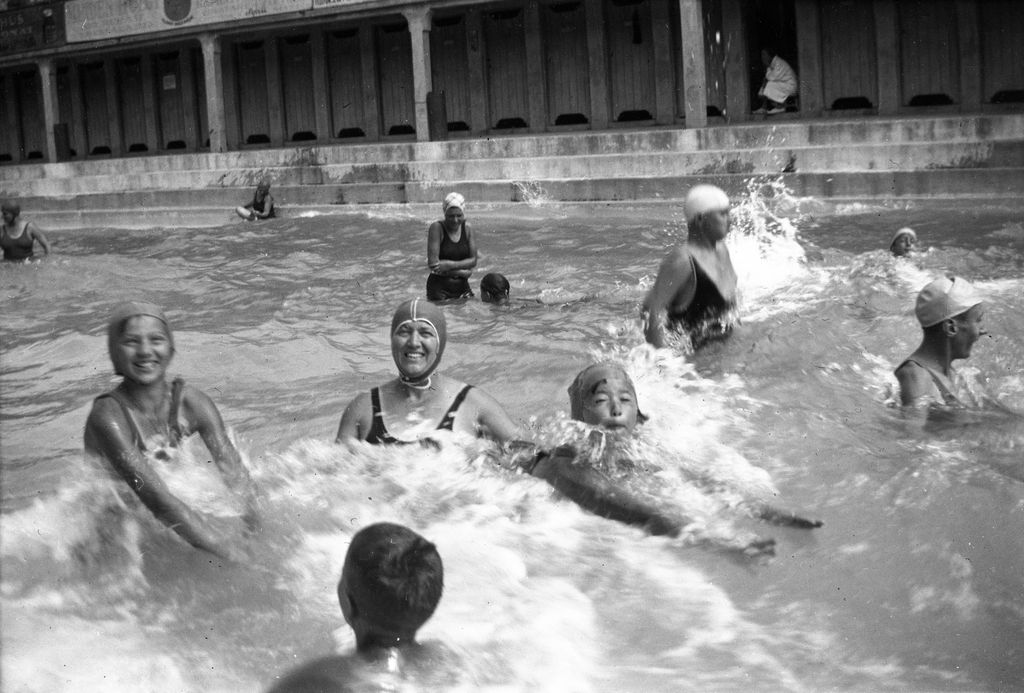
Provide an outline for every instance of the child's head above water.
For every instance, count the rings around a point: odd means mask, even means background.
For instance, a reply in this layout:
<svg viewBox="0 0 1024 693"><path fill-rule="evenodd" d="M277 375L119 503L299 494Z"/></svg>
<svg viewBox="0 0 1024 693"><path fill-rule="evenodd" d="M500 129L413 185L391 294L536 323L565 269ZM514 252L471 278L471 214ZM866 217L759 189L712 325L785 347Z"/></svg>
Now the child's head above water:
<svg viewBox="0 0 1024 693"><path fill-rule="evenodd" d="M360 530L353 538L347 553L338 588L338 596L345 619L355 632L358 648L377 646L397 646L413 643L417 631L435 611L443 592L443 565L435 546L415 532L403 526L391 523L377 523Z"/></svg>
<svg viewBox="0 0 1024 693"><path fill-rule="evenodd" d="M592 364L579 373L568 390L571 408L571 416L575 420L606 428L630 431L639 423L643 423L647 419L639 410L634 384L623 368L613 364Z"/></svg>
<svg viewBox="0 0 1024 693"><path fill-rule="evenodd" d="M508 301L510 290L510 285L508 280L504 275L497 273L489 273L482 278L480 285L481 298L483 302L494 303L502 303Z"/></svg>
<svg viewBox="0 0 1024 693"><path fill-rule="evenodd" d="M138 318L149 318L153 324L149 326L162 331L169 345L171 356L174 352L174 340L172 331L165 315L160 307L148 302L137 301L123 303L116 308L108 323L107 335L108 339L108 352L117 375L125 375L125 362L126 355L120 347L121 341L126 329ZM140 325L136 327L145 327Z"/></svg>
<svg viewBox="0 0 1024 693"><path fill-rule="evenodd" d="M890 246L890 252L895 256L900 257L909 254L916 246L918 239L915 231L908 227L903 227L896 232L891 241Z"/></svg>

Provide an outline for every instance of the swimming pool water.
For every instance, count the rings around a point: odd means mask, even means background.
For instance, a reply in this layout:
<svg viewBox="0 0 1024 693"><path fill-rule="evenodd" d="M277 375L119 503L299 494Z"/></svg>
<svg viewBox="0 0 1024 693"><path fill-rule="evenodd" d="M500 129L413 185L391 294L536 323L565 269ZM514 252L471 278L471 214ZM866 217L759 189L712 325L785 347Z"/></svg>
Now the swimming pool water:
<svg viewBox="0 0 1024 693"><path fill-rule="evenodd" d="M50 233L55 254L40 264L0 266L0 413L3 689L15 691L257 691L300 661L352 645L334 590L349 536L377 519L404 522L438 544L446 567L445 597L419 639L444 641L460 656L465 677L452 690L664 691L747 690L1006 690L1024 682L1024 433L1018 420L995 420L942 433L908 425L890 405L893 369L920 340L912 309L917 289L942 272L967 276L987 295L986 337L963 366L972 383L1024 411L1024 226L1019 208L938 205L832 208L752 197L739 205L729 243L740 279L743 323L731 340L690 356L643 347L636 310L666 250L685 235L680 209L668 204L498 206L466 210L482 255L473 283L490 270L510 277L513 297L538 299L500 308L475 301L446 307L450 337L441 370L494 394L531 434L550 442L564 429L571 377L600 353L627 363L649 422L645 432L664 467L701 468L826 522L814 533L770 527L730 515L728 499L689 490L678 498L701 522L727 533L757 532L779 541L774 559L755 561L644 533L586 514L537 481L493 469L472 451L344 450L331 442L347 401L393 374L386 332L395 305L424 291L426 226L439 215L433 207L378 207L253 224L233 221L216 228L83 229ZM248 566L217 567L151 523L141 522L139 538L106 555L91 510L97 487L82 459L82 429L92 398L115 384L106 351L103 325L115 303L140 296L164 305L177 335L173 370L213 396L266 494L266 525ZM883 252L895 228L913 225L926 252L909 262ZM201 444L182 463L202 468Z"/></svg>

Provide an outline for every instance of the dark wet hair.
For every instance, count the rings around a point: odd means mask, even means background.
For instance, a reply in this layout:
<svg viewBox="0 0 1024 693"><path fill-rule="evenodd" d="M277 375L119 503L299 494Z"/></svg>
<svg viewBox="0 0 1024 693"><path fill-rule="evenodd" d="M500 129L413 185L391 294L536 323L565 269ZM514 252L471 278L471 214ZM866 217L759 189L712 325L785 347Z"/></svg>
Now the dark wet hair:
<svg viewBox="0 0 1024 693"><path fill-rule="evenodd" d="M489 273L482 278L480 286L481 299L485 302L492 302L496 303L508 299L510 290L510 285L508 280L504 275L497 273Z"/></svg>
<svg viewBox="0 0 1024 693"><path fill-rule="evenodd" d="M443 564L435 546L420 535L405 526L386 522L371 525L359 531L353 538L347 553L343 570L344 583L339 583L338 594L340 601L350 597L361 615L377 628L396 631L416 630L431 617L439 602L443 591ZM348 594L342 593L342 584L347 584Z"/></svg>
<svg viewBox="0 0 1024 693"><path fill-rule="evenodd" d="M0 212L7 212L11 213L15 217L20 216L21 209L19 204L11 200L8 200L3 202L0 206Z"/></svg>

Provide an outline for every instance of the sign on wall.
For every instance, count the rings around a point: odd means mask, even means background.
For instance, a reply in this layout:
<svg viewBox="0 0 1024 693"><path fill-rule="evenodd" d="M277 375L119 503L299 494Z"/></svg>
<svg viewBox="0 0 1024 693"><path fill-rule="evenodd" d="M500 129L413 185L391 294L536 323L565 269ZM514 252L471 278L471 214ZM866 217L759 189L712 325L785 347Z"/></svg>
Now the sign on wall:
<svg viewBox="0 0 1024 693"><path fill-rule="evenodd" d="M77 0L66 4L67 42L80 42L162 31L173 28L209 24L313 9L314 0Z"/></svg>
<svg viewBox="0 0 1024 693"><path fill-rule="evenodd" d="M0 13L0 55L52 47L63 44L65 40L64 34L63 9L61 3L54 3L30 6L20 9Z"/></svg>

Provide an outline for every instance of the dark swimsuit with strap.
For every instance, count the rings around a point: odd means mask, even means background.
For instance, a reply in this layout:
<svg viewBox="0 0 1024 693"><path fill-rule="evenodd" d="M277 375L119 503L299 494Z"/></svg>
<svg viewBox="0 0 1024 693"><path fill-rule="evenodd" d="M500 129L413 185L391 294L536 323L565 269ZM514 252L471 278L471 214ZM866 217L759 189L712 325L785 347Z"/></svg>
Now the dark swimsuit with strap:
<svg viewBox="0 0 1024 693"><path fill-rule="evenodd" d="M34 257L34 239L28 230L27 222L20 236L13 237L8 234L5 227L0 228L0 248L3 252L3 256L4 260L13 261L20 261Z"/></svg>
<svg viewBox="0 0 1024 693"><path fill-rule="evenodd" d="M169 447L176 448L186 433L180 425L179 418L183 389L185 384L183 378L176 378L172 381L171 404L167 424L167 438ZM114 390L97 397L95 401L108 397L114 400L121 408L131 430L134 443L139 450L144 453L148 451L146 446L144 437L123 393Z"/></svg>
<svg viewBox="0 0 1024 693"><path fill-rule="evenodd" d="M409 441L397 439L389 433L384 423L380 399L379 388L371 388L372 423L365 441L372 444L394 444L407 445L422 441ZM466 385L456 396L435 430L444 430L449 431L453 430L454 419L457 412L472 386Z"/></svg>
<svg viewBox="0 0 1024 693"><path fill-rule="evenodd" d="M428 276L426 290L428 300L432 301L472 297L473 293L467 278L435 274L433 272ZM471 255L468 233L464 221L461 226L461 235L458 241L452 241L443 225L439 250L439 260L459 261L469 259Z"/></svg>
<svg viewBox="0 0 1024 693"><path fill-rule="evenodd" d="M724 298L719 288L700 265L691 255L691 266L693 267L696 283L694 298L685 310L676 313L670 312L668 316L668 324L672 329L685 333L690 339L692 347L696 349L711 341L728 337L733 329L735 303Z"/></svg>

